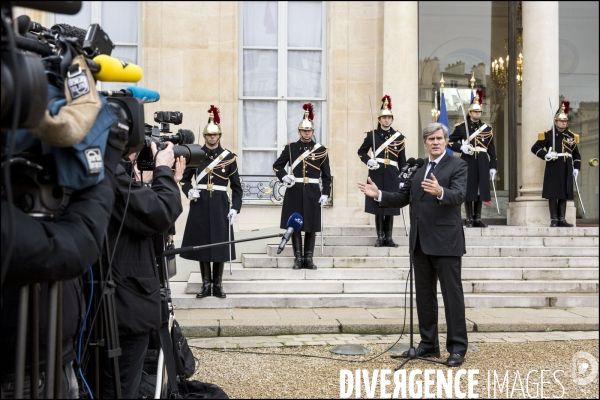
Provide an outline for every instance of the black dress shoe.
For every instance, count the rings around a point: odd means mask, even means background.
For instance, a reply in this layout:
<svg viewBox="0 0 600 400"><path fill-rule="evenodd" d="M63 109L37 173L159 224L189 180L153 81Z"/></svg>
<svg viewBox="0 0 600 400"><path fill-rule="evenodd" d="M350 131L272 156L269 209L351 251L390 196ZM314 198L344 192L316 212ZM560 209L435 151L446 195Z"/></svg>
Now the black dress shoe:
<svg viewBox="0 0 600 400"><path fill-rule="evenodd" d="M457 367L462 365L464 361L464 356L460 354L456 353L454 353L449 356L446 362L446 365L452 367Z"/></svg>
<svg viewBox="0 0 600 400"><path fill-rule="evenodd" d="M440 356L440 352L431 350L432 351L427 351L421 348L417 348L415 352L416 352L416 356L421 357L430 357L439 358ZM407 358L408 356L409 350L405 351L399 355L392 355L391 358Z"/></svg>

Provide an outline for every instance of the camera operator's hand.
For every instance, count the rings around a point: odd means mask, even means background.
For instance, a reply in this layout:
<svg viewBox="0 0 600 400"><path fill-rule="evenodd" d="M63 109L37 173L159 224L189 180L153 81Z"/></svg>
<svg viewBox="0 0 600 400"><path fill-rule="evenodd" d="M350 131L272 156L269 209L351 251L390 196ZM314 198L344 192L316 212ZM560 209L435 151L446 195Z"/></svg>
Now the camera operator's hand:
<svg viewBox="0 0 600 400"><path fill-rule="evenodd" d="M175 162L175 158L173 150L174 145L170 142L165 142L166 146L163 150L158 151L157 147L155 142L152 142L151 145L152 154L155 159L155 167L164 166L171 168Z"/></svg>
<svg viewBox="0 0 600 400"><path fill-rule="evenodd" d="M186 162L184 156L179 156L181 157L177 158L175 162L174 179L176 183L179 183L183 177L183 174L186 167Z"/></svg>

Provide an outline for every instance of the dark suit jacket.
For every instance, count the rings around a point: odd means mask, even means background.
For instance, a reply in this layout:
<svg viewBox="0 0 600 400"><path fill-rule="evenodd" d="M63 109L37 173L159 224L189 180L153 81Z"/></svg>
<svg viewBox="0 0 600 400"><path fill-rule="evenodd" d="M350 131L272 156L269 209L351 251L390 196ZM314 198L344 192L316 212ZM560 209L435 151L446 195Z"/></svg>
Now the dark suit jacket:
<svg viewBox="0 0 600 400"><path fill-rule="evenodd" d="M424 254L435 256L461 256L466 253L464 234L461 216L461 205L465 200L468 170L467 163L463 160L446 154L432 172L444 190L442 201L438 201L436 196L424 192L421 186L426 171L427 165L418 169L410 186L406 186L396 193L382 191L382 199L380 203L381 207L403 207L410 204L410 218L411 222L410 243L410 252L415 250L417 235Z"/></svg>

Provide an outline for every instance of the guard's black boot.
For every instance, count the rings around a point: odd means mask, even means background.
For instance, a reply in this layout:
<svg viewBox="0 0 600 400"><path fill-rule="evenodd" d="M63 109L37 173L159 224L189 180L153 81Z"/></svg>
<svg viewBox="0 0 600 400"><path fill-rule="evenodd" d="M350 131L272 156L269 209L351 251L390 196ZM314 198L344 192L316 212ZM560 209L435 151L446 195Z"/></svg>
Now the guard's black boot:
<svg viewBox="0 0 600 400"><path fill-rule="evenodd" d="M393 222L394 216L390 215L389 216L385 216L384 222L385 242L387 247L398 247L398 244L395 243L392 238L393 228Z"/></svg>
<svg viewBox="0 0 600 400"><path fill-rule="evenodd" d="M196 295L196 298L203 298L211 295L211 271L210 262L200 262L200 269L202 277L202 288L201 292Z"/></svg>
<svg viewBox="0 0 600 400"><path fill-rule="evenodd" d="M314 249L316 238L316 232L305 232L304 249L304 269L316 270L317 266L313 263L313 259Z"/></svg>
<svg viewBox="0 0 600 400"><path fill-rule="evenodd" d="M573 227L574 225L567 222L565 218L566 212L567 201L566 199L562 200L558 200L558 226L561 227Z"/></svg>
<svg viewBox="0 0 600 400"><path fill-rule="evenodd" d="M481 201L478 201L474 202L474 215L473 226L475 227L486 228L488 225L482 222L481 217L482 206L483 202Z"/></svg>
<svg viewBox="0 0 600 400"><path fill-rule="evenodd" d="M375 215L375 222L377 235L377 239L375 245L375 247L385 247L385 243L384 226L384 216L382 215Z"/></svg>
<svg viewBox="0 0 600 400"><path fill-rule="evenodd" d="M465 226L468 227L473 227L473 217L472 219L473 213L473 202L469 201L465 201L465 208L466 222Z"/></svg>
<svg viewBox="0 0 600 400"><path fill-rule="evenodd" d="M224 262L213 262L213 296L221 298L225 298L227 296L223 290L222 285L222 279L224 268Z"/></svg>
<svg viewBox="0 0 600 400"><path fill-rule="evenodd" d="M295 259L294 260L293 269L297 270L303 268L302 245L302 240L301 231L295 231L292 235L292 246Z"/></svg>
<svg viewBox="0 0 600 400"><path fill-rule="evenodd" d="M551 227L558 227L558 221L559 223L558 216L558 203L557 205L558 200L554 199L549 199L548 201L551 220L550 228Z"/></svg>

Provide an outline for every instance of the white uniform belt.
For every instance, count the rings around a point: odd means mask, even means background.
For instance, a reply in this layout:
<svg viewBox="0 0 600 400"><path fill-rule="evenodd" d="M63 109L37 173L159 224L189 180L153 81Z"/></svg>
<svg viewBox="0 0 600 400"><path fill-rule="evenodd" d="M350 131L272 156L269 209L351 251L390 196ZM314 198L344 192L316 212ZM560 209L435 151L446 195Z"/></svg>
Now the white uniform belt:
<svg viewBox="0 0 600 400"><path fill-rule="evenodd" d="M392 165L396 167L398 167L398 163L395 161L389 160L391 159L376 158L376 160L380 163L384 164L385 165Z"/></svg>
<svg viewBox="0 0 600 400"><path fill-rule="evenodd" d="M299 183L308 183L319 184L319 179L313 178L307 178L299 177L295 177L296 182Z"/></svg>
<svg viewBox="0 0 600 400"><path fill-rule="evenodd" d="M473 147L473 149L475 152L486 152L487 154L487 149L483 147L477 146Z"/></svg>
<svg viewBox="0 0 600 400"><path fill-rule="evenodd" d="M196 187L199 189L202 189L210 191L215 191L213 190L220 191L227 191L227 187L225 186L216 185L212 184L206 185L208 184L200 184Z"/></svg>
<svg viewBox="0 0 600 400"><path fill-rule="evenodd" d="M570 153L557 153L557 155L556 153L557 157L572 157L572 154Z"/></svg>

